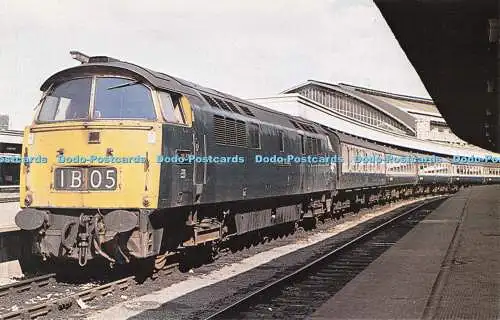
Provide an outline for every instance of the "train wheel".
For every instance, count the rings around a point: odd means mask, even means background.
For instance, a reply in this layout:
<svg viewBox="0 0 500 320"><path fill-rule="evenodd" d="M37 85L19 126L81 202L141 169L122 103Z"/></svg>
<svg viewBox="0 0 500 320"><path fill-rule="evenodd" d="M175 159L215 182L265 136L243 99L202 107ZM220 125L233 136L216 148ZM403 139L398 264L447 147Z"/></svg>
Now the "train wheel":
<svg viewBox="0 0 500 320"><path fill-rule="evenodd" d="M253 237L252 240L252 245L254 246L258 246L260 244L262 237L261 233L260 232L256 232Z"/></svg>
<svg viewBox="0 0 500 320"><path fill-rule="evenodd" d="M220 248L220 245L217 243L212 242L212 243L205 245L207 246L207 250L208 260L211 262L215 261L218 257Z"/></svg>
<svg viewBox="0 0 500 320"><path fill-rule="evenodd" d="M313 218L305 218L303 221L303 225L305 230L308 231L312 230L312 229L316 228L317 222L317 218L315 217Z"/></svg>
<svg viewBox="0 0 500 320"><path fill-rule="evenodd" d="M293 222L288 224L287 229L288 230L287 235L292 235L297 231L298 227L298 223L297 222Z"/></svg>
<svg viewBox="0 0 500 320"><path fill-rule="evenodd" d="M155 270L162 270L167 264L167 257L169 256L169 252L168 251L163 254L160 254L155 257L154 266Z"/></svg>
<svg viewBox="0 0 500 320"><path fill-rule="evenodd" d="M237 237L233 237L230 241L229 247L231 252L234 253L242 250L243 249L242 240L242 236L235 236Z"/></svg>
<svg viewBox="0 0 500 320"><path fill-rule="evenodd" d="M244 248L249 249L252 247L252 241L254 236L254 232L250 232L250 233L245 234L243 240L243 244Z"/></svg>

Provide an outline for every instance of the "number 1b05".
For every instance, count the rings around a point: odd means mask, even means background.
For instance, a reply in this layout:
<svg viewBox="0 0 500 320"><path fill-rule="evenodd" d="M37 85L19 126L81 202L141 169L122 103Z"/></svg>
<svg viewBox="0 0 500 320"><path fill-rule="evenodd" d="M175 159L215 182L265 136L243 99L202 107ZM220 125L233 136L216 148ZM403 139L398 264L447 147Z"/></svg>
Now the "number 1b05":
<svg viewBox="0 0 500 320"><path fill-rule="evenodd" d="M54 189L59 190L71 190L75 191L96 190L116 190L117 184L117 172L116 168L104 167L66 167L64 168L56 168L54 176Z"/></svg>

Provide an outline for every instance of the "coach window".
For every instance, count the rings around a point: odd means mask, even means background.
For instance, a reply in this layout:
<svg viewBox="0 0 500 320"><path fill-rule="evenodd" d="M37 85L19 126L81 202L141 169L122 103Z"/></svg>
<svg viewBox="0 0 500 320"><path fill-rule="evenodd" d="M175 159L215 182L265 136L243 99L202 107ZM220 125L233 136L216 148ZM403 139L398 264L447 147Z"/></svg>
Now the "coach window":
<svg viewBox="0 0 500 320"><path fill-rule="evenodd" d="M358 148L354 148L355 152L355 159L354 170L355 172L359 172L360 168L360 166L361 166L359 162L360 156L360 152Z"/></svg>
<svg viewBox="0 0 500 320"><path fill-rule="evenodd" d="M301 150L301 154L305 154L305 140L303 135L299 135L300 137Z"/></svg>
<svg viewBox="0 0 500 320"><path fill-rule="evenodd" d="M343 172L347 172L349 167L348 168L349 160L348 149L346 145L345 144L341 144L341 152L343 160L342 163L342 170Z"/></svg>
<svg viewBox="0 0 500 320"><path fill-rule="evenodd" d="M249 148L258 149L260 149L260 136L259 125L254 123L248 123L248 130L249 144Z"/></svg>
<svg viewBox="0 0 500 320"><path fill-rule="evenodd" d="M313 141L311 137L307 137L306 152L306 154L313 154Z"/></svg>
<svg viewBox="0 0 500 320"><path fill-rule="evenodd" d="M329 137L326 138L326 143L329 151L333 151L333 147L332 145Z"/></svg>
<svg viewBox="0 0 500 320"><path fill-rule="evenodd" d="M284 152L284 147L285 149L284 143L285 145L284 139L284 135L283 131L279 131L278 138L279 136L279 140L280 152Z"/></svg>
<svg viewBox="0 0 500 320"><path fill-rule="evenodd" d="M363 150L361 154L363 161L363 170L369 173L372 170L370 161L372 160L368 158L370 154L369 151L365 151L368 149L361 149Z"/></svg>
<svg viewBox="0 0 500 320"><path fill-rule="evenodd" d="M315 140L316 142L316 154L322 154L323 152L322 148L321 139L317 139Z"/></svg>

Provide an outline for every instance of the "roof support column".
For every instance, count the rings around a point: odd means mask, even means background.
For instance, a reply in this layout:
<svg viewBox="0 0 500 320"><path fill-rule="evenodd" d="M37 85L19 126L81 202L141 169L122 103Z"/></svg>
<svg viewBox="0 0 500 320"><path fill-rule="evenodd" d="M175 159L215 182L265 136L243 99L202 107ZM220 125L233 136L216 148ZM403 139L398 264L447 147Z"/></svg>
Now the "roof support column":
<svg viewBox="0 0 500 320"><path fill-rule="evenodd" d="M496 132L496 150L499 150L500 140L500 2L498 2L497 5L496 33L496 39L497 61L496 86L496 109L497 113Z"/></svg>
<svg viewBox="0 0 500 320"><path fill-rule="evenodd" d="M497 4L497 18L489 18L489 36L490 50L496 53L496 67L493 71L494 76L488 79L488 93L494 96L494 102L495 100L494 109L490 112L488 109L486 116L491 116L486 125L486 129L491 128L491 131L487 130L487 134L492 135L486 138L491 139L493 145L498 149L500 142L500 3Z"/></svg>

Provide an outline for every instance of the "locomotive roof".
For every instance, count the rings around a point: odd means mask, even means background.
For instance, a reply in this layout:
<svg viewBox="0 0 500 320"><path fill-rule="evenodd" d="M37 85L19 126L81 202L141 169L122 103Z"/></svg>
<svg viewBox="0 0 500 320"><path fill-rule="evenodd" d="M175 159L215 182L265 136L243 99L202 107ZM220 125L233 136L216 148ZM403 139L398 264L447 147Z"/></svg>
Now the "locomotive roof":
<svg viewBox="0 0 500 320"><path fill-rule="evenodd" d="M44 91L48 89L52 83L56 82L61 79L65 79L86 74L93 74L101 72L110 72L119 75L126 75L143 80L158 89L193 95L200 97L200 93L205 93L224 98L236 101L243 104L252 106L272 113L286 115L288 119L290 116L285 113L282 113L256 104L252 102L209 88L201 86L192 82L160 72L154 71L132 63L121 61L112 58L104 57L92 57L95 58L108 59L108 61L102 62L97 62L83 63L80 65L63 70L49 77L42 85L40 90ZM303 119L301 120L312 124L310 120Z"/></svg>
<svg viewBox="0 0 500 320"><path fill-rule="evenodd" d="M102 71L131 76L147 82L156 88L191 94L195 91L188 87L178 79L168 75L150 70L131 63L119 61L111 61L109 62L99 62L83 63L80 65L66 69L56 73L47 79L42 85L40 89L43 91L47 90L51 84L61 79L65 79L84 74L94 74Z"/></svg>

